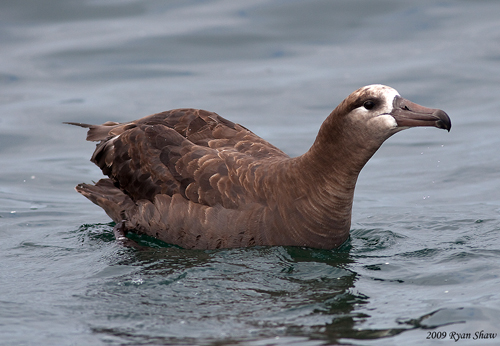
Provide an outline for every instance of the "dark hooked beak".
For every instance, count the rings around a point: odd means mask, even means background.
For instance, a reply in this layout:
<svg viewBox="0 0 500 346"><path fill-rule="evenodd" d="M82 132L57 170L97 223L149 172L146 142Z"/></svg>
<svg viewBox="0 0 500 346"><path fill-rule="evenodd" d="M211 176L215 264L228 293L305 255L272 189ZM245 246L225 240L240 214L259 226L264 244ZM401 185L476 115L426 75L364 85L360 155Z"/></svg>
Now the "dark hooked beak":
<svg viewBox="0 0 500 346"><path fill-rule="evenodd" d="M433 109L421 106L405 99L399 96L396 96L393 103L393 109L390 114L395 118L398 127L433 126L441 129L445 129L449 132L451 128L451 120L445 112L439 109Z"/></svg>

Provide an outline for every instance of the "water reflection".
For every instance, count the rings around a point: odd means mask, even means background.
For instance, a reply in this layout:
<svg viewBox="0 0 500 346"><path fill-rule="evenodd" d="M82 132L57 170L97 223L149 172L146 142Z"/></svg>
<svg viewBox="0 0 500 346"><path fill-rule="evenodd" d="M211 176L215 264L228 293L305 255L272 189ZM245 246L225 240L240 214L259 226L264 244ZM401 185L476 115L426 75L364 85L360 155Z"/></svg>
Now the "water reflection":
<svg viewBox="0 0 500 346"><path fill-rule="evenodd" d="M335 251L290 247L264 247L218 250L186 250L165 244L148 236L134 236L143 250L120 248L120 255L108 260L108 266L117 268L122 267L129 269L116 269L116 274L105 268L106 275L96 275L98 279L89 286L84 298L90 304L84 308L92 317L88 325L94 332L116 338L122 342L159 342L182 344L197 339L227 338L228 345L233 337L241 341L273 336L304 337L326 342L336 342L341 339L373 339L397 334L415 326L377 330L360 330L355 325L371 316L359 312L359 306L369 303L370 297L356 291L353 285L359 275L350 267L354 260L350 252L352 247L349 242ZM86 225L78 230L79 236L92 246L97 242L113 242L110 225ZM104 298L107 306L105 312L99 309ZM194 339L186 338L190 334Z"/></svg>

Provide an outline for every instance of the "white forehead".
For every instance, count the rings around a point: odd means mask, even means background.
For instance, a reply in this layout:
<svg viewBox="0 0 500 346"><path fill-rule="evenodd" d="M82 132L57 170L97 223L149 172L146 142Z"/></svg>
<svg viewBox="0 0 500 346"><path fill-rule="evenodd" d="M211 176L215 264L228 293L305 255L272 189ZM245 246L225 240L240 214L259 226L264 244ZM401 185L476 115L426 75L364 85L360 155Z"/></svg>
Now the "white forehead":
<svg viewBox="0 0 500 346"><path fill-rule="evenodd" d="M372 84L374 85L369 85L362 88L362 92L364 92L368 94L372 94L375 96L385 99L386 103L387 104L392 106L393 101L396 96L400 96L398 92L394 89L388 86L383 85L379 84Z"/></svg>
<svg viewBox="0 0 500 346"><path fill-rule="evenodd" d="M364 119L363 121L371 130L378 129L382 137L386 136L387 130L392 131L398 127L395 119L390 114L393 109L393 105L395 97L400 95L397 91L391 87L379 84L364 86L358 90L360 96L364 94L364 98L368 99L372 97L383 101L379 108L376 109L376 114L362 106L353 111L355 115L359 119Z"/></svg>

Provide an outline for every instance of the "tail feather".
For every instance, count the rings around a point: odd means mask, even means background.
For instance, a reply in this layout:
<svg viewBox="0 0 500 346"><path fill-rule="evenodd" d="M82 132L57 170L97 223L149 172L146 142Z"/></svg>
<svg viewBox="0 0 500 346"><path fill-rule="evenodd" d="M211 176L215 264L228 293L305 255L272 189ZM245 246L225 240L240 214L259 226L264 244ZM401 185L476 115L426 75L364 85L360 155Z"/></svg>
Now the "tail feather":
<svg viewBox="0 0 500 346"><path fill-rule="evenodd" d="M96 125L74 122L63 122L66 124L77 126L89 129L87 133L86 141L102 141L107 139L122 132L131 126L130 124L122 124L115 122L109 121L101 125ZM119 133L113 133L117 131ZM132 127L136 126L134 124Z"/></svg>
<svg viewBox="0 0 500 346"><path fill-rule="evenodd" d="M104 209L106 213L114 222L118 223L125 219L126 219L125 213L136 207L136 205L131 198L113 184L112 179L101 179L94 185L82 183L76 186L75 190L80 193L94 203Z"/></svg>

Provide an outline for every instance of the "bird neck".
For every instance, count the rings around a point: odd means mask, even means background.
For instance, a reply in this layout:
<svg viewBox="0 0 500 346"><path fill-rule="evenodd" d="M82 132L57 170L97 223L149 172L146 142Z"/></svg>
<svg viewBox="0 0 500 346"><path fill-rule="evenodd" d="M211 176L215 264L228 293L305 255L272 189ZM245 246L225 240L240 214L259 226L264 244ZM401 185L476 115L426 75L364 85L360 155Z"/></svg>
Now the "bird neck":
<svg viewBox="0 0 500 346"><path fill-rule="evenodd" d="M363 145L362 140L357 141L340 129L330 126L322 126L315 142L308 152L287 162L282 173L284 181L289 181L287 185L291 187L291 191L282 192L287 195L287 205L283 205L283 213L287 213L288 227L294 229L298 242L307 239L308 245L323 248L334 248L343 243L349 236L352 206L355 187L359 173L365 164L376 151L378 146L372 148Z"/></svg>
<svg viewBox="0 0 500 346"><path fill-rule="evenodd" d="M351 124L345 119L339 118L334 110L321 126L315 141L307 153L301 156L301 160L308 165L312 164L314 169L320 174L328 180L334 181L340 179L345 183L351 181L355 184L357 177L361 170L382 144L385 138L381 137L375 137L356 128L356 124Z"/></svg>

